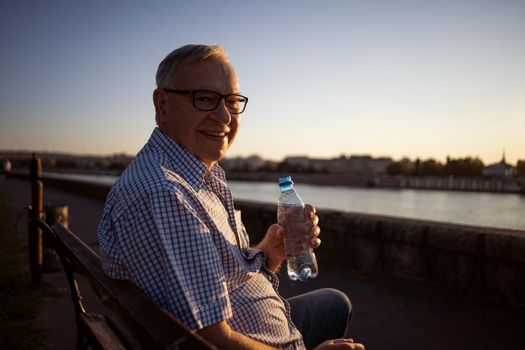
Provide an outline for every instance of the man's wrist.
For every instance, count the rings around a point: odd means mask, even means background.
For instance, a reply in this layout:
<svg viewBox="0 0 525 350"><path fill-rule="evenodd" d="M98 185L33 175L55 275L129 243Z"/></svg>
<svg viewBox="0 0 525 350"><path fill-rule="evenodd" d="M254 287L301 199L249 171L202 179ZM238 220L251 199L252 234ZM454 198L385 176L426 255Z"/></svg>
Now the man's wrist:
<svg viewBox="0 0 525 350"><path fill-rule="evenodd" d="M269 271L271 271L275 273L279 268L282 262L281 260L274 258L269 254L268 253L269 249L267 249L262 241L253 248L260 250L264 255L264 259L266 267Z"/></svg>
<svg viewBox="0 0 525 350"><path fill-rule="evenodd" d="M282 261L276 260L274 260L270 259L266 254L266 261L265 259L267 269L272 272L275 273L278 271L281 265Z"/></svg>

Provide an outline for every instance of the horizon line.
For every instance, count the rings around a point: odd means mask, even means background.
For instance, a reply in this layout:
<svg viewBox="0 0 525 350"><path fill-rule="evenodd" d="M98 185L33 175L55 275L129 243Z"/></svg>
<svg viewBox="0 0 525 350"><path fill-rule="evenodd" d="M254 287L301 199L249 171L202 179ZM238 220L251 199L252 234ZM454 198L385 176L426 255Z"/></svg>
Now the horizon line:
<svg viewBox="0 0 525 350"><path fill-rule="evenodd" d="M408 156L395 157L387 155L375 156L369 153L341 153L338 155L322 157L315 157L304 154L293 154L283 156L279 161L274 158L265 158L263 155L256 153L248 155L238 155L226 156L222 159L247 158L256 156L266 161L272 161L276 162L283 161L288 158L297 157L302 157L310 159L329 160L337 159L343 157L347 158L356 157L369 157L373 159L390 159L393 161L398 161L404 159L408 159L411 161L415 161L419 159L421 161L430 160L434 160L438 162L442 162L442 160L436 157L428 157L416 156L412 157ZM107 158L117 156L123 156L133 158L137 155L123 151L121 152L105 153L79 153L64 151L54 151L42 150L38 151L25 149L16 150L8 149L0 149L0 154L2 155L11 153L28 154L60 155L74 157L99 158ZM476 159L480 159L485 165L486 161L478 155L456 156L446 155L444 158L445 162L447 158L454 159L463 159L467 158ZM515 165L520 161L525 161L525 154L522 158L516 157ZM506 152L504 151L502 156L499 161L504 160L506 160ZM497 161L491 163L497 163Z"/></svg>

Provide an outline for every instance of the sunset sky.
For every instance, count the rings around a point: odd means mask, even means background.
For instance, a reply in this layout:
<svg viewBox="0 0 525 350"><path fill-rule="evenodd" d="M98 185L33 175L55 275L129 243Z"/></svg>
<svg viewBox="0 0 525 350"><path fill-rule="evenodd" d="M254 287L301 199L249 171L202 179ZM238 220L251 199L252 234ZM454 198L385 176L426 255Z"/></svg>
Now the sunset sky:
<svg viewBox="0 0 525 350"><path fill-rule="evenodd" d="M504 150L509 163L525 158L525 1L446 0L436 1L359 0L329 1L25 1L0 2L0 149L46 150L87 154L136 153L144 144L155 126L153 105L151 99L157 65L173 48L190 43L220 44L225 47L240 77L241 92L251 99L241 120L241 130L228 156L259 154L265 158L278 160L287 155L306 155L312 157L332 157L344 154L438 159L478 156L486 163L499 161Z"/></svg>

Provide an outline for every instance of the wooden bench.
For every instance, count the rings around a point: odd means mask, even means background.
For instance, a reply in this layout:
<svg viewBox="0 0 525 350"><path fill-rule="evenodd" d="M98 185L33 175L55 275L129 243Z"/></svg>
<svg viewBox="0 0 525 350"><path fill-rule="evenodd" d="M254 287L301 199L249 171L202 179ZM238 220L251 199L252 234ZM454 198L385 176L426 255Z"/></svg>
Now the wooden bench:
<svg viewBox="0 0 525 350"><path fill-rule="evenodd" d="M59 223L55 223L51 227L41 220L33 220L32 224L42 229L51 241L63 265L68 281L75 310L77 331L77 349L178 349L183 350L218 349L188 329L185 325L162 309L134 285L130 282L111 279L104 274L98 255L74 234ZM81 275L87 280L106 310L103 314L86 311L76 276Z"/></svg>

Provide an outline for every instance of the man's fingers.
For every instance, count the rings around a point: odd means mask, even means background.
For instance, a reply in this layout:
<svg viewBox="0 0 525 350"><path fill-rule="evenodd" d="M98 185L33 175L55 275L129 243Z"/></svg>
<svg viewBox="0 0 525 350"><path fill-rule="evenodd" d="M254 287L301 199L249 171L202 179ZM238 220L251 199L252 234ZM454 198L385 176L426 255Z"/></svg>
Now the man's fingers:
<svg viewBox="0 0 525 350"><path fill-rule="evenodd" d="M309 231L305 232L305 236L309 238L310 240L314 240L316 237L317 239L320 234L321 230L319 226L314 226L308 225L310 226L306 229Z"/></svg>
<svg viewBox="0 0 525 350"><path fill-rule="evenodd" d="M347 349L356 350L366 350L363 344L359 343L354 343L354 339L348 338L350 339L339 339L329 340L323 343L315 349L332 350L349 350Z"/></svg>
<svg viewBox="0 0 525 350"><path fill-rule="evenodd" d="M315 207L309 204L306 204L304 209L304 213L305 217L309 219L313 217L314 214L315 216L316 211Z"/></svg>
<svg viewBox="0 0 525 350"><path fill-rule="evenodd" d="M338 339L334 340L332 344L338 344L342 345L341 349L363 350L365 350L365 348L363 344L358 343L354 343L354 340L350 338L351 339Z"/></svg>
<svg viewBox="0 0 525 350"><path fill-rule="evenodd" d="M351 338L347 338L349 339L335 339L333 340L333 344L344 343L352 343L355 341Z"/></svg>
<svg viewBox="0 0 525 350"><path fill-rule="evenodd" d="M321 230L319 226L314 226L311 231L311 232L313 236L314 237L318 237L320 234Z"/></svg>
<svg viewBox="0 0 525 350"><path fill-rule="evenodd" d="M312 240L311 239L310 244L311 248L315 249L319 247L321 243L321 240L318 238L316 238Z"/></svg>
<svg viewBox="0 0 525 350"><path fill-rule="evenodd" d="M268 231L270 232L279 238L281 238L281 240L284 236L285 230L282 225L277 224L273 224L269 227Z"/></svg>
<svg viewBox="0 0 525 350"><path fill-rule="evenodd" d="M319 222L319 218L318 216L314 214L311 218L311 223L315 226L317 226Z"/></svg>

